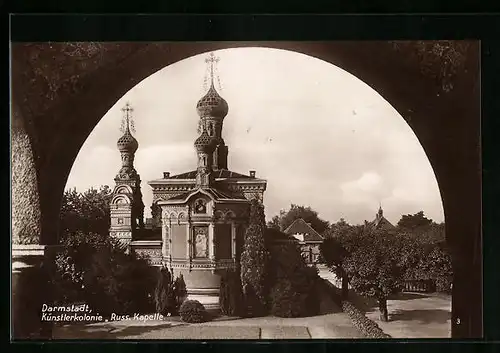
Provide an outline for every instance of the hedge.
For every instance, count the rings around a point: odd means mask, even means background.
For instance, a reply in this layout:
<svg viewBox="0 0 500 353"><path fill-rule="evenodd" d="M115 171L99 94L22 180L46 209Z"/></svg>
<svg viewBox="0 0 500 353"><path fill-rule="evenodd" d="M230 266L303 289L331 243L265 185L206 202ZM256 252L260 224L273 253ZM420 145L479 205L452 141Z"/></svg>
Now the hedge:
<svg viewBox="0 0 500 353"><path fill-rule="evenodd" d="M368 338L391 338L391 336L383 332L383 331L378 325L378 324L368 318L358 309L350 302L346 301L342 301L342 310L348 315L351 320L353 324L362 334Z"/></svg>

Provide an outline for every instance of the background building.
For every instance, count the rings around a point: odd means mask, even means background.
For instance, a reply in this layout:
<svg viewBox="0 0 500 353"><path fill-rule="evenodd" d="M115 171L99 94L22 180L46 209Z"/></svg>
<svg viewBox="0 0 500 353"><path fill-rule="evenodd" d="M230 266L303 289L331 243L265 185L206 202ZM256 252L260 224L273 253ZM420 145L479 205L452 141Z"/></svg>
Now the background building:
<svg viewBox="0 0 500 353"><path fill-rule="evenodd" d="M319 246L325 240L322 236L312 228L310 224L305 222L302 218L298 218L283 232L292 236L297 240L300 247L302 256L308 264L313 264L318 262L320 254Z"/></svg>

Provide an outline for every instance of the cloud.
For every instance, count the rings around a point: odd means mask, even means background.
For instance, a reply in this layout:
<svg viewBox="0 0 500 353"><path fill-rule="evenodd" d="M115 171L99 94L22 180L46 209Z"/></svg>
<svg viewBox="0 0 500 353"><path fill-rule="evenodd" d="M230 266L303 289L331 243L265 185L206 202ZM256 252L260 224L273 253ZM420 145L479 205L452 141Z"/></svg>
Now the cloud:
<svg viewBox="0 0 500 353"><path fill-rule="evenodd" d="M383 192L384 186L384 181L378 173L373 171L363 173L358 179L342 183L339 188L342 190L342 199L344 203L371 205L374 206L381 197L381 192Z"/></svg>

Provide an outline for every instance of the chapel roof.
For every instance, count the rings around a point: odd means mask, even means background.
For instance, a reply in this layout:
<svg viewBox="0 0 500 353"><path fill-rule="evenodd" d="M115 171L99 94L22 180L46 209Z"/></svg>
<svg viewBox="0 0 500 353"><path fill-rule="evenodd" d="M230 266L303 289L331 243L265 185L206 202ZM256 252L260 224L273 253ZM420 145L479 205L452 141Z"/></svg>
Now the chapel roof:
<svg viewBox="0 0 500 353"><path fill-rule="evenodd" d="M257 179L247 175L246 175L231 171L227 169L222 169L218 170L212 171L212 175L217 179L218 178L226 179L230 178L247 179ZM193 171L186 172L175 175L173 175L163 179L161 180L178 179L194 179L196 178L197 170L193 170Z"/></svg>
<svg viewBox="0 0 500 353"><path fill-rule="evenodd" d="M205 188L203 189L197 189L186 192L168 199L167 202L182 203L186 201L193 195L197 193L201 193L205 194L211 198L216 201L247 201L247 199L241 194L225 190L218 189L214 188Z"/></svg>

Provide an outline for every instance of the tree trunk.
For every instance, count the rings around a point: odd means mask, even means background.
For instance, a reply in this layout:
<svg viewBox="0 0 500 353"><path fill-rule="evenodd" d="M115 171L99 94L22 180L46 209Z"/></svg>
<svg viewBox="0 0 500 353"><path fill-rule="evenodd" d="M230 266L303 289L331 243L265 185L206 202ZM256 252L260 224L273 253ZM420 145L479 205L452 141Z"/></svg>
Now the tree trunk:
<svg viewBox="0 0 500 353"><path fill-rule="evenodd" d="M389 321L388 318L387 302L387 298L385 297L380 297L378 300L379 309L380 313L380 321L387 322Z"/></svg>
<svg viewBox="0 0 500 353"><path fill-rule="evenodd" d="M342 269L342 285L341 296L342 300L347 300L348 298L349 289L348 286L348 278L346 273Z"/></svg>

